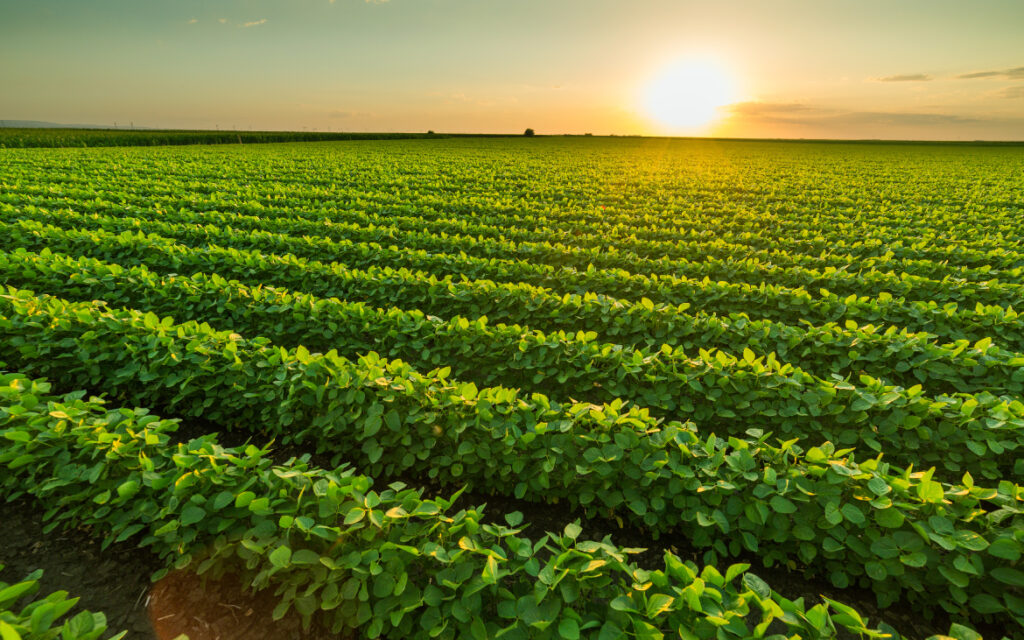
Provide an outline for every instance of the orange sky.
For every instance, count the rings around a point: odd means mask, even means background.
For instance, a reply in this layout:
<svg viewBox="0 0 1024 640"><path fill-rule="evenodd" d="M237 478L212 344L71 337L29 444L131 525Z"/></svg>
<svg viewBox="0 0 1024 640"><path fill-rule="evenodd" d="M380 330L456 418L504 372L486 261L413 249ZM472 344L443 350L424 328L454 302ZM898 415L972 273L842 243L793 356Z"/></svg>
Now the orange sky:
<svg viewBox="0 0 1024 640"><path fill-rule="evenodd" d="M35 0L31 3L0 0L0 118L106 125L117 123L159 127L381 131L519 132L531 126L541 133L569 133L778 137L974 139L1024 139L1024 48L1020 47L1024 2L1010 0L970 3L936 0L806 2L802 0L691 2L679 0L384 0L183 0L158 4L125 0ZM660 70L697 59L724 71L734 91L704 126L674 126L665 109L692 109L707 98L707 86L671 86L671 103L654 110L645 100Z"/></svg>

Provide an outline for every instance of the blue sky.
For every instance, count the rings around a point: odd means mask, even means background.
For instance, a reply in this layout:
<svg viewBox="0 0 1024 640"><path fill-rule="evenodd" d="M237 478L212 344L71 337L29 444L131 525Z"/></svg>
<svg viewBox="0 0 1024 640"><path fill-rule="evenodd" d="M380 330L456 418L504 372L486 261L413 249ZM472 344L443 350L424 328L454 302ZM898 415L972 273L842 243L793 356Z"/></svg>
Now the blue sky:
<svg viewBox="0 0 1024 640"><path fill-rule="evenodd" d="M0 118L105 124L134 122L144 126L346 130L515 132L529 126L542 133L618 133L724 135L775 137L1024 138L1024 2L872 1L724 0L720 2L575 0L334 0L178 0L171 2L112 0L0 1ZM727 75L734 90L713 121L683 130L653 118L642 97L662 69L691 59L710 60ZM706 87L682 86L678 100L706 99Z"/></svg>

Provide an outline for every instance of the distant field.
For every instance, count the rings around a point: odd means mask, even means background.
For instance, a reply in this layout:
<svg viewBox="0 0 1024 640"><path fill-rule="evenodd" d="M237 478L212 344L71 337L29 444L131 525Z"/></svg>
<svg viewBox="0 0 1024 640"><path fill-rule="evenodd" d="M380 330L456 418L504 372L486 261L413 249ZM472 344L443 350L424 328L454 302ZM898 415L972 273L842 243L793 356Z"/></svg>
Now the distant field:
<svg viewBox="0 0 1024 640"><path fill-rule="evenodd" d="M54 514L112 537L137 536L171 563L229 571L280 590L284 605L329 627L393 636L540 637L759 637L773 633L811 638L880 627L842 604L790 601L756 575L783 566L858 608L879 606L888 622L974 626L994 638L1024 634L1024 321L1024 151L1012 146L752 142L595 138L457 138L103 149L5 149L0 155L0 356L10 389L0 405L0 487L64 506ZM461 512L412 489L370 489L372 476L471 491L524 505L557 503L581 520L534 547L517 534L523 513ZM161 417L284 444L368 475L348 477L294 460L275 470L255 449L220 449L214 437L178 446L173 424L112 413L63 393L107 393L111 407L147 407ZM590 519L617 522L632 540L676 539L693 551L635 567L621 547L587 541ZM54 146L193 143L238 141L195 132L53 131ZM237 132L244 142L275 142L274 134ZM0 130L0 143L11 144L22 133Z"/></svg>
<svg viewBox="0 0 1024 640"><path fill-rule="evenodd" d="M0 128L0 148L35 148L144 146L250 143L333 141L354 140L412 139L434 137L444 137L425 133L351 133L314 132L210 130L96 129L50 128L9 128Z"/></svg>

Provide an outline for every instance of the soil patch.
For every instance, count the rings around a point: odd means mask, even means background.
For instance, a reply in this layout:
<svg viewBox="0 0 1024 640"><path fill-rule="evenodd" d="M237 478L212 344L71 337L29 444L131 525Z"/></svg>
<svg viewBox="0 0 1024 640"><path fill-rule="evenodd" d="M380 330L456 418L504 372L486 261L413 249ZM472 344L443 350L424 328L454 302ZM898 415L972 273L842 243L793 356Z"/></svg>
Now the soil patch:
<svg viewBox="0 0 1024 640"><path fill-rule="evenodd" d="M154 585L148 596L148 611L158 640L172 640L182 634L187 634L190 640L233 640L242 638L256 640L277 640L284 638L295 640L315 640L330 638L341 639L345 636L337 636L318 628L303 630L300 617L292 610L282 620L272 620L272 612L279 602L270 588L255 594L248 592L234 576L226 576L218 580L206 580L189 571L174 571Z"/></svg>
<svg viewBox="0 0 1024 640"><path fill-rule="evenodd" d="M40 582L40 595L62 590L81 599L68 616L85 609L107 615L108 629L104 639L126 629L125 640L172 640L185 633L191 640L281 640L316 640L339 637L317 628L303 631L299 617L293 610L280 621L272 621L272 613L278 602L271 589L254 595L247 592L237 579L205 580L188 571L174 571L156 584L151 583L150 576L164 566L158 557L146 549L135 546L131 540L113 544L103 549L99 537L88 528L58 529L44 534L41 504L30 498L23 498L0 504L0 562L5 566L2 576L7 583L19 581L38 568L44 572Z"/></svg>
<svg viewBox="0 0 1024 640"><path fill-rule="evenodd" d="M12 502L0 503L0 562L5 565L3 576L7 583L19 581L34 570L43 569L39 592L44 594L62 590L80 599L70 616L84 609L107 615L109 635L127 629L126 640L151 640L155 638L145 607L145 599L151 585L150 576L163 566L158 558L147 550L138 548L129 541L113 544L103 550L100 540L86 528L60 530L44 533L41 504L30 498L22 498Z"/></svg>

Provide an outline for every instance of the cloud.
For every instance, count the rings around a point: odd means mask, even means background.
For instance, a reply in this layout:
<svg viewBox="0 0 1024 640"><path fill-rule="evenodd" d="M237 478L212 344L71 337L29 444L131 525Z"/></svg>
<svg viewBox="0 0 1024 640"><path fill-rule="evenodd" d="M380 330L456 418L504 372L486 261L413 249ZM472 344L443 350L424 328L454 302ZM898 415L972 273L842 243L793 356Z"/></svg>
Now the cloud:
<svg viewBox="0 0 1024 640"><path fill-rule="evenodd" d="M373 117L374 113L363 111L352 111L336 109L327 112L327 117L335 119L366 118Z"/></svg>
<svg viewBox="0 0 1024 640"><path fill-rule="evenodd" d="M755 101L753 102L747 102L735 103L728 106L729 110L738 113L751 115L773 113L788 113L812 110L819 110L820 108L807 105L800 103L779 103Z"/></svg>
<svg viewBox="0 0 1024 640"><path fill-rule="evenodd" d="M187 24L194 24L198 23L198 19L194 18L193 18L189 20L188 20Z"/></svg>
<svg viewBox="0 0 1024 640"><path fill-rule="evenodd" d="M861 124L881 124L919 126L927 126L957 124L974 124L983 122L982 119L954 114L903 112L850 111L837 114L833 117L834 121Z"/></svg>
<svg viewBox="0 0 1024 640"><path fill-rule="evenodd" d="M259 20L242 23L239 27L246 28L262 25L266 23L267 19L264 18Z"/></svg>
<svg viewBox="0 0 1024 640"><path fill-rule="evenodd" d="M725 107L731 114L745 120L754 120L762 122L791 123L800 123L805 121L807 116L813 117L818 116L825 112L821 108L813 107L800 103L778 103L757 101L751 102L734 103Z"/></svg>
<svg viewBox="0 0 1024 640"><path fill-rule="evenodd" d="M994 97L1002 99L1017 99L1024 98L1024 85L1014 85L1016 86L1007 87L995 93Z"/></svg>
<svg viewBox="0 0 1024 640"><path fill-rule="evenodd" d="M974 72L955 76L959 79L999 78L1006 79L1024 79L1024 67L1011 68L1011 69Z"/></svg>
<svg viewBox="0 0 1024 640"><path fill-rule="evenodd" d="M831 126L872 125L929 126L959 124L974 124L984 122L980 119L963 115L934 113L870 111L864 111L841 109L796 103L746 102L729 105L727 108L737 119L762 123L769 123L812 126L827 125Z"/></svg>
<svg viewBox="0 0 1024 640"><path fill-rule="evenodd" d="M218 18L218 22L221 24L225 24L229 21L225 18Z"/></svg>
<svg viewBox="0 0 1024 640"><path fill-rule="evenodd" d="M915 82L930 81L933 79L930 75L922 73L915 74L905 74L888 76L876 79L880 82Z"/></svg>

